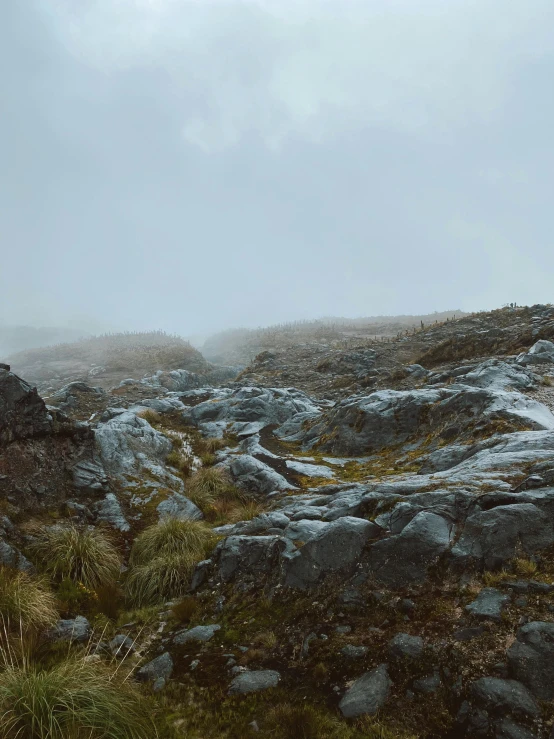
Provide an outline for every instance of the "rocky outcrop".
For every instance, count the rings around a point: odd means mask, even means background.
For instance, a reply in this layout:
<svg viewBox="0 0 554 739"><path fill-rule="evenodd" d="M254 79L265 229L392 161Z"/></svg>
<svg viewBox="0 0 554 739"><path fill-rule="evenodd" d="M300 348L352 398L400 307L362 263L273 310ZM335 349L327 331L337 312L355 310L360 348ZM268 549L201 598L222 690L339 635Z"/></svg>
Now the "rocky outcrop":
<svg viewBox="0 0 554 739"><path fill-rule="evenodd" d="M37 390L9 370L0 368L0 449L17 440L22 440L46 436L53 433L55 429L53 416L49 413L44 402L38 395Z"/></svg>

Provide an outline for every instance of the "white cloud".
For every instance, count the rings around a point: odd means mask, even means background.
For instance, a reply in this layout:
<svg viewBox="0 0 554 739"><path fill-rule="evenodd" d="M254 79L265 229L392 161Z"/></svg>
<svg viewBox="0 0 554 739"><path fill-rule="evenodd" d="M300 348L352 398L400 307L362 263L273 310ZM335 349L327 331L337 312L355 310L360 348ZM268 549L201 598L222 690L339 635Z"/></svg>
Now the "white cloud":
<svg viewBox="0 0 554 739"><path fill-rule="evenodd" d="M324 0L245 2L194 2L187 0L100 0L75 7L73 0L58 0L55 9L59 32L74 53L93 65L111 71L147 65L163 69L171 78L177 94L195 100L194 108L183 107L183 134L190 143L208 151L235 145L243 136L254 132L275 149L291 135L319 141L334 133L376 125L416 133L435 127L456 127L490 119L501 106L510 85L513 66L524 56L536 56L551 48L551 39L543 30L554 18L554 8L542 0L483 0L407 2Z"/></svg>

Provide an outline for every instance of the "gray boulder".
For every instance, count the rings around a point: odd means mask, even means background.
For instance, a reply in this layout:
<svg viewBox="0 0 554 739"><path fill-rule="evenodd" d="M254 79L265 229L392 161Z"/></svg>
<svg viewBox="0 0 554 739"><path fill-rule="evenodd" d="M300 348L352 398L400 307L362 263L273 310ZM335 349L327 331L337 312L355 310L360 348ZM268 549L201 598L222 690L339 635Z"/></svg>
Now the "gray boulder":
<svg viewBox="0 0 554 739"><path fill-rule="evenodd" d="M70 641L75 642L83 642L88 640L91 632L91 627L89 622L84 616L78 616L74 619L60 620L49 633L50 637L56 640Z"/></svg>
<svg viewBox="0 0 554 739"><path fill-rule="evenodd" d="M535 718L540 715L540 709L528 689L521 683L515 680L507 680L491 677L484 677L474 682L471 687L471 695L476 704L487 711L492 715L498 715L511 714L515 716L524 716Z"/></svg>
<svg viewBox="0 0 554 739"><path fill-rule="evenodd" d="M159 503L156 509L160 520L167 518L173 518L181 520L199 520L203 518L202 512L194 503L184 496L179 493L173 493L160 503Z"/></svg>
<svg viewBox="0 0 554 739"><path fill-rule="evenodd" d="M217 564L217 574L224 582L228 582L238 574L242 576L253 576L257 578L268 575L277 566L280 554L286 545L282 537L274 535L270 536L248 536L234 535L228 537L217 545L213 556Z"/></svg>
<svg viewBox="0 0 554 739"><path fill-rule="evenodd" d="M0 449L13 441L43 436L52 433L52 418L43 400L39 397L37 390L9 370L0 368Z"/></svg>
<svg viewBox="0 0 554 739"><path fill-rule="evenodd" d="M520 546L528 556L554 544L554 529L548 516L532 503L516 503L508 505L502 505L473 514L466 520L461 536L452 550L452 557L464 566L471 564L484 566L489 569L500 567L507 561L515 557Z"/></svg>
<svg viewBox="0 0 554 739"><path fill-rule="evenodd" d="M236 695L252 693L277 687L280 680L280 673L274 670L260 670L256 671L246 671L238 674L232 681L228 691L230 695Z"/></svg>
<svg viewBox="0 0 554 739"><path fill-rule="evenodd" d="M240 487L263 494L268 494L275 491L283 491L295 489L295 486L288 482L285 477L280 474L267 464L250 455L242 455L232 458L230 464L230 471L234 481Z"/></svg>
<svg viewBox="0 0 554 739"><path fill-rule="evenodd" d="M1 565L27 572L34 572L34 567L30 561L16 548L1 538L0 539L0 565Z"/></svg>
<svg viewBox="0 0 554 739"><path fill-rule="evenodd" d="M545 701L554 700L554 623L534 621L524 625L517 631L517 639L508 650L507 654L509 667L511 675L525 685L536 698Z"/></svg>
<svg viewBox="0 0 554 739"><path fill-rule="evenodd" d="M173 669L173 661L169 652L165 652L140 668L136 674L136 679L143 682L151 682L158 683L158 681L163 680L164 684L171 676Z"/></svg>
<svg viewBox="0 0 554 739"><path fill-rule="evenodd" d="M373 523L364 519L347 516L338 519L324 526L300 548L290 552L285 552L283 556L283 581L285 585L294 588L305 589L317 583L323 575L352 568L359 560L366 543L380 532L380 528Z"/></svg>
<svg viewBox="0 0 554 739"><path fill-rule="evenodd" d="M97 426L95 437L103 465L107 471L117 475L131 475L144 468L149 468L164 474L165 464L165 459L172 449L172 443L167 437L155 429L144 419L130 411L126 411Z"/></svg>
<svg viewBox="0 0 554 739"><path fill-rule="evenodd" d="M369 563L372 573L376 580L392 588L396 588L424 581L431 566L437 563L439 559L448 549L450 542L450 525L445 519L431 512L421 511L398 534L379 541L372 546L369 555Z"/></svg>
<svg viewBox="0 0 554 739"><path fill-rule="evenodd" d="M357 680L347 691L340 702L339 708L343 716L347 718L355 718L364 714L373 715L384 705L388 697L392 683L388 674L387 664L382 664Z"/></svg>
<svg viewBox="0 0 554 739"><path fill-rule="evenodd" d="M503 718L495 727L495 733L494 735L495 739L538 739L538 735L526 728L518 725L508 718Z"/></svg>
<svg viewBox="0 0 554 739"><path fill-rule="evenodd" d="M554 363L554 343L547 340L539 340L525 353L520 354L517 358L518 363L525 366L530 365L542 365Z"/></svg>

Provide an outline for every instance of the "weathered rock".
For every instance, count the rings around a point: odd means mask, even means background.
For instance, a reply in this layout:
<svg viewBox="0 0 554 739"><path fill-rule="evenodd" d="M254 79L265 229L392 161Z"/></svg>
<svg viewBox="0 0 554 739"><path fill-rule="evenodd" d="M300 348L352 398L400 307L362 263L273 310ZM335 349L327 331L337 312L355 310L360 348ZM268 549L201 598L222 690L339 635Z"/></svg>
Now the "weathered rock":
<svg viewBox="0 0 554 739"><path fill-rule="evenodd" d="M474 617L482 619L488 619L496 621L500 621L502 616L502 612L511 600L509 596L494 588L483 588L480 592L475 600L466 606L465 610Z"/></svg>
<svg viewBox="0 0 554 739"><path fill-rule="evenodd" d="M111 473L118 475L127 475L135 473L142 468L149 468L164 474L165 459L172 449L172 444L169 439L150 425L145 419L141 418L131 411L124 411L97 427L95 436L104 468Z"/></svg>
<svg viewBox="0 0 554 739"><path fill-rule="evenodd" d="M218 576L225 582L229 581L239 573L242 577L247 576L253 576L257 578L269 574L277 565L280 554L286 546L284 540L278 536L229 536L216 547L213 557L217 563Z"/></svg>
<svg viewBox="0 0 554 739"><path fill-rule="evenodd" d="M370 568L375 578L387 586L395 588L424 581L431 566L437 563L440 557L447 551L450 541L450 526L444 518L433 513L422 511L415 516L400 534L386 538L374 544L371 548L369 558Z"/></svg>
<svg viewBox="0 0 554 739"><path fill-rule="evenodd" d="M547 340L539 340L531 347L527 353L520 354L517 358L517 362L522 365L541 365L554 363L554 343Z"/></svg>
<svg viewBox="0 0 554 739"><path fill-rule="evenodd" d="M503 718L495 727L495 733L494 735L495 739L538 739L538 735L526 728L518 725L508 718Z"/></svg>
<svg viewBox="0 0 554 739"><path fill-rule="evenodd" d="M398 660L406 660L404 659L414 660L420 657L424 649L424 643L422 638L404 633L400 633L395 635L388 645L388 652L391 659Z"/></svg>
<svg viewBox="0 0 554 739"><path fill-rule="evenodd" d="M524 625L517 631L517 639L508 650L507 654L509 667L511 675L522 683L540 700L547 701L554 699L554 623L534 621Z"/></svg>
<svg viewBox="0 0 554 739"><path fill-rule="evenodd" d="M128 636L124 634L117 635L110 641L109 646L111 652L113 656L122 659L124 658L134 650L134 641Z"/></svg>
<svg viewBox="0 0 554 739"><path fill-rule="evenodd" d="M184 631L179 632L174 638L174 644L181 645L191 641L206 642L213 638L217 631L221 630L221 626L217 624L213 624L209 625L200 625Z"/></svg>
<svg viewBox="0 0 554 739"><path fill-rule="evenodd" d="M5 369L0 369L0 448L16 440L26 439L43 436L52 433L53 429L52 416L48 411L44 402L38 395L37 390L13 373Z"/></svg>
<svg viewBox="0 0 554 739"><path fill-rule="evenodd" d="M78 616L74 619L60 620L49 633L52 639L76 642L84 642L89 638L91 631L91 627L89 622L84 616Z"/></svg>
<svg viewBox="0 0 554 739"><path fill-rule="evenodd" d="M347 645L341 649L341 654L345 657L349 659L355 659L362 658L368 651L368 647L351 645Z"/></svg>
<svg viewBox="0 0 554 739"><path fill-rule="evenodd" d="M431 694L436 692L440 687L442 683L440 675L438 671L436 671L431 675L418 679L413 682L413 688L415 692L426 694Z"/></svg>
<svg viewBox="0 0 554 739"><path fill-rule="evenodd" d="M461 536L452 550L452 556L461 565L483 565L488 569L500 567L507 561L515 557L520 546L527 555L531 555L540 550L550 546L554 543L554 529L548 515L531 503L516 503L508 505L500 505L489 510L482 510L472 515L466 520Z"/></svg>
<svg viewBox="0 0 554 739"><path fill-rule="evenodd" d="M466 385L453 385L447 388L404 391L386 390L378 391L368 396L354 396L343 401L327 412L305 432L304 441L308 445L318 443L323 450L336 454L357 455L380 451L428 434L448 424L456 424L458 438L463 432L478 428L485 429L488 422L500 418L512 423L515 431L525 423L536 429L554 429L554 415L543 405L517 392L508 392L504 390L473 387Z"/></svg>
<svg viewBox="0 0 554 739"><path fill-rule="evenodd" d="M319 413L317 406L306 394L294 388L271 388L243 387L237 390L229 391L224 395L220 394L218 398L201 403L189 409L184 415L184 421L205 430L207 424L230 424L231 430L240 435L250 435L269 425L281 425L300 413Z"/></svg>
<svg viewBox="0 0 554 739"><path fill-rule="evenodd" d="M235 695L252 693L277 687L280 680L280 673L274 670L260 670L256 671L246 671L239 674L233 679L228 690L230 695Z"/></svg>
<svg viewBox="0 0 554 739"><path fill-rule="evenodd" d="M170 677L173 670L173 661L169 652L165 652L140 668L136 674L136 679L143 682L156 682L162 679L165 683Z"/></svg>
<svg viewBox="0 0 554 739"><path fill-rule="evenodd" d="M7 542L0 538L0 565L1 565L27 572L33 572L34 568L27 558L16 548Z"/></svg>
<svg viewBox="0 0 554 739"><path fill-rule="evenodd" d="M179 493L173 493L157 505L157 510L160 520L167 518L173 518L181 520L199 520L203 518L202 512L194 503L184 496Z"/></svg>
<svg viewBox="0 0 554 739"><path fill-rule="evenodd" d="M114 528L122 532L130 531L130 526L124 515L120 504L114 493L108 493L103 500L97 505L97 520L107 523Z"/></svg>
<svg viewBox="0 0 554 739"><path fill-rule="evenodd" d="M507 680L491 677L484 677L474 682L471 687L471 694L476 704L485 709L492 715L503 715L507 713L517 716L528 716L534 718L540 716L540 709L530 692L522 683L515 680Z"/></svg>
<svg viewBox="0 0 554 739"><path fill-rule="evenodd" d="M100 461L96 459L86 460L80 460L80 461L71 468L74 486L80 491L87 492L95 492L108 490L108 478L104 469Z"/></svg>
<svg viewBox="0 0 554 739"><path fill-rule="evenodd" d="M240 455L232 459L230 463L230 471L235 483L239 486L259 493L266 494L276 491L292 490L296 487L284 477L267 464L250 455Z"/></svg>
<svg viewBox="0 0 554 739"><path fill-rule="evenodd" d="M347 570L357 563L367 542L379 534L380 528L373 523L366 520L348 516L336 520L324 526L300 548L283 554L283 584L294 588L305 589L318 582L321 577L337 571Z"/></svg>
<svg viewBox="0 0 554 739"><path fill-rule="evenodd" d="M388 674L387 664L383 664L360 678L347 690L338 707L345 718L354 718L365 714L373 715L384 705L388 697L392 683Z"/></svg>

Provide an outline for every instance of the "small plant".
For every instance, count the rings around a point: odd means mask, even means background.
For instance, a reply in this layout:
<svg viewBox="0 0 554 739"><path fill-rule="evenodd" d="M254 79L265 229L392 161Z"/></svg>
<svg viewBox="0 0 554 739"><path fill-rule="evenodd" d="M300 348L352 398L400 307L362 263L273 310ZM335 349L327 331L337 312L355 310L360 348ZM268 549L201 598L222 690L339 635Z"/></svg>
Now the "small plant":
<svg viewBox="0 0 554 739"><path fill-rule="evenodd" d="M314 667L312 673L313 677L317 682L321 682L327 679L329 675L329 668L322 662L318 662Z"/></svg>
<svg viewBox="0 0 554 739"><path fill-rule="evenodd" d="M283 703L270 710L267 716L267 727L269 736L279 739L340 739L350 736L350 732L344 724L328 714L325 710L306 704L298 705Z"/></svg>
<svg viewBox="0 0 554 739"><path fill-rule="evenodd" d="M188 623L197 612L199 607L197 599L192 596L185 596L171 608L172 616L180 623Z"/></svg>
<svg viewBox="0 0 554 739"><path fill-rule="evenodd" d="M25 573L1 567L0 572L0 624L2 631L25 630L29 628L38 629L46 628L56 622L58 618L55 597L44 582Z"/></svg>
<svg viewBox="0 0 554 739"><path fill-rule="evenodd" d="M150 604L178 597L184 594L188 588L190 578L196 564L206 556L217 540L210 528L201 522L168 518L144 530L136 539L131 550L129 562L131 567L127 581L127 596L134 606Z"/></svg>
<svg viewBox="0 0 554 739"><path fill-rule="evenodd" d="M513 562L513 566L515 571L519 576L526 577L533 577L537 572L538 568L537 563L529 559L521 558L516 558Z"/></svg>
<svg viewBox="0 0 554 739"><path fill-rule="evenodd" d="M57 525L40 529L32 548L35 554L41 561L46 571L57 579L69 578L89 589L94 589L101 586L114 585L120 574L122 559L110 536L97 528L72 525Z"/></svg>
<svg viewBox="0 0 554 739"><path fill-rule="evenodd" d="M203 466L206 468L214 466L217 461L217 457L213 453L209 452L204 453L199 456Z"/></svg>
<svg viewBox="0 0 554 739"><path fill-rule="evenodd" d="M149 409L139 413L138 415L145 420L151 425L154 426L161 423L162 417L158 412L151 409Z"/></svg>
<svg viewBox="0 0 554 739"><path fill-rule="evenodd" d="M277 643L277 637L273 631L267 631L265 632L261 632L254 637L253 642L255 645L266 648L271 649L275 647Z"/></svg>
<svg viewBox="0 0 554 739"><path fill-rule="evenodd" d="M8 663L0 674L0 734L3 739L153 739L159 735L149 713L145 699L134 686L120 677L116 672L82 660L67 660L48 669L43 669L24 660L19 663Z"/></svg>
<svg viewBox="0 0 554 739"><path fill-rule="evenodd" d="M554 377L549 375L546 375L542 377L542 385L550 387L554 386Z"/></svg>
<svg viewBox="0 0 554 739"><path fill-rule="evenodd" d="M182 474L185 476L189 475L192 467L191 464L191 459L187 456L176 450L172 450L167 456L166 459L166 463L171 466L175 468Z"/></svg>

